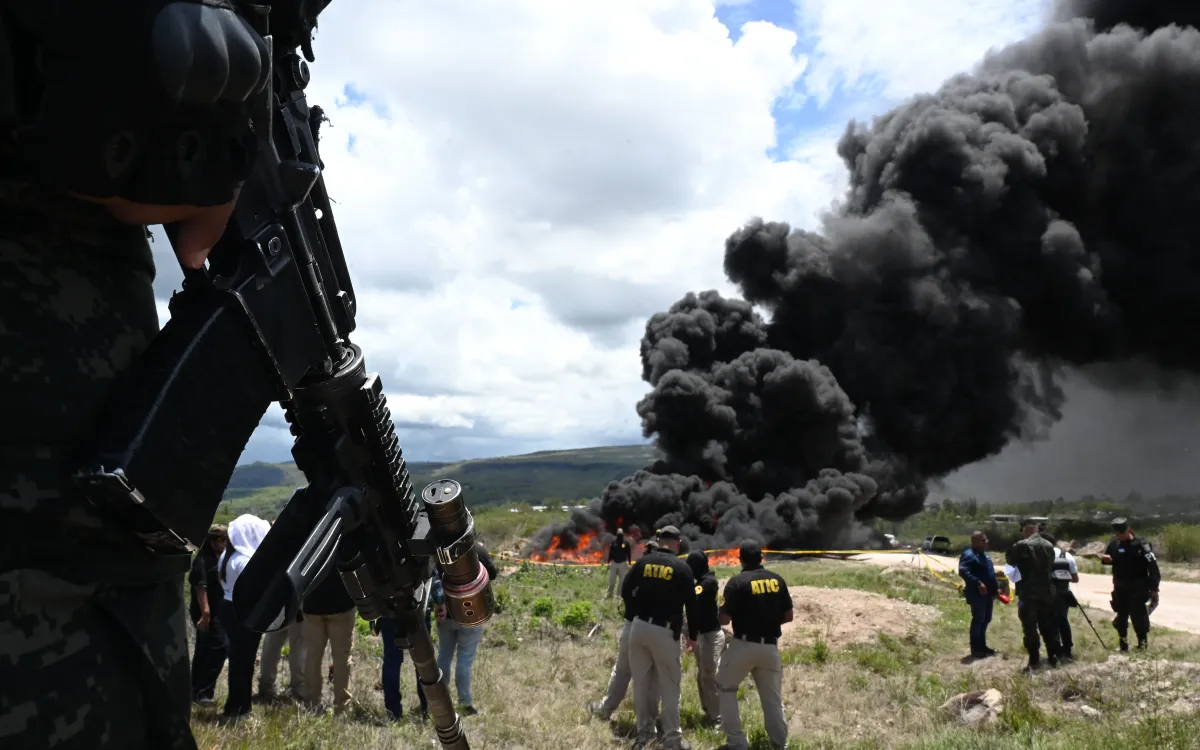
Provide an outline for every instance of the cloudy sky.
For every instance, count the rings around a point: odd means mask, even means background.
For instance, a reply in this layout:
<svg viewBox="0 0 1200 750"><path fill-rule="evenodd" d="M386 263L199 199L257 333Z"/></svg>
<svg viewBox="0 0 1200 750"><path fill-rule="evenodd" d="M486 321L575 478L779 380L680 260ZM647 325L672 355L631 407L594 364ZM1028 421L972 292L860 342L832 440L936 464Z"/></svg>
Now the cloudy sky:
<svg viewBox="0 0 1200 750"><path fill-rule="evenodd" d="M359 299L358 333L370 368L381 373L408 457L440 460L641 441L634 405L646 389L639 376L638 344L646 318L692 289L731 290L722 273L723 240L753 215L806 227L839 195L845 174L833 147L848 118L870 116L971 66L989 48L1021 38L1042 24L1045 0L654 0L339 0L324 13L316 39L310 101L325 106L331 120L321 142L328 184ZM274 409L252 439L243 460L289 460L290 441ZM180 277L162 239L158 240L160 316Z"/></svg>

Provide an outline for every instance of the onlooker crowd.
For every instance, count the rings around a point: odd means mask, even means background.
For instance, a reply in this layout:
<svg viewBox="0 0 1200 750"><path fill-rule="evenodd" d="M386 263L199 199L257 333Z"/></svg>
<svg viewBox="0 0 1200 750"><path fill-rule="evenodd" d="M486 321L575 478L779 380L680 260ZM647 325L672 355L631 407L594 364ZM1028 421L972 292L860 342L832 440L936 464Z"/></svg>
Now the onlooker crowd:
<svg viewBox="0 0 1200 750"><path fill-rule="evenodd" d="M193 560L189 581L191 588L190 615L196 634L191 674L193 701L204 706L214 703L216 683L228 660L228 693L222 713L231 721L251 713L255 665L259 664L258 702L277 699L277 668L286 643L290 679L286 694L316 711L323 711L323 663L327 645L331 655L332 709L343 712L353 699L348 684L358 613L337 572L330 572L305 598L295 620L285 628L264 635L245 628L234 615L232 601L235 583L271 528L268 521L245 513L226 525L213 525ZM476 714L470 687L473 663L484 628L463 628L448 617L441 581L434 575L425 615L426 630L432 631L433 615L437 615L438 664L448 681L456 651L458 656L453 678L462 714ZM396 645L397 622L383 617L373 627L383 640L383 659L380 685L389 717L399 720L403 715L400 684L403 650ZM476 548L490 579L498 574L482 543ZM416 686L422 717L427 716L427 700L418 678Z"/></svg>

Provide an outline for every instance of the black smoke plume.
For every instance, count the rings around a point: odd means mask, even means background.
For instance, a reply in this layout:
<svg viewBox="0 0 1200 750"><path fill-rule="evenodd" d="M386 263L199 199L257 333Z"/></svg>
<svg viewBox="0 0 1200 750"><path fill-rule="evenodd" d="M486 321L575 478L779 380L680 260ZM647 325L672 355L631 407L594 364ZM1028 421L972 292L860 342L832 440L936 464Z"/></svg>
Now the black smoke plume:
<svg viewBox="0 0 1200 750"><path fill-rule="evenodd" d="M1191 343L1200 321L1200 31L1200 4L1176 2L1060 2L1056 21L1032 37L986 56L973 73L952 77L935 93L916 97L869 124L850 122L837 148L850 174L848 193L815 233L755 219L727 239L724 270L744 299L726 299L714 292L691 294L649 320L642 343L643 377L653 388L637 407L647 437L654 436L665 459L605 489L600 500L564 526L542 530L533 545L544 548L552 535L636 525L643 534L673 522L695 543L726 548L747 536L777 548L863 543L872 519L903 519L922 508L928 481L997 454L1011 440L1037 440L1061 416L1063 368L1107 364L1136 379L1138 362L1188 377L1200 370L1200 348Z"/></svg>

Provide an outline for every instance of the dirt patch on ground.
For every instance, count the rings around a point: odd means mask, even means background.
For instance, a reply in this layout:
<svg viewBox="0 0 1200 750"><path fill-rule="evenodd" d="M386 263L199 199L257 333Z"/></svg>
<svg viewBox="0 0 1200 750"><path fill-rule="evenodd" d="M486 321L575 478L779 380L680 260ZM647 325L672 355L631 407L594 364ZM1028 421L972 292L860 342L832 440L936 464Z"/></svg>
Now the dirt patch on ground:
<svg viewBox="0 0 1200 750"><path fill-rule="evenodd" d="M848 589L833 589L798 586L789 587L795 609L794 621L783 625L782 646L810 643L822 636L832 649L849 644L875 641L880 633L902 638L917 626L937 620L939 610L930 606L913 604L872 593Z"/></svg>
<svg viewBox="0 0 1200 750"><path fill-rule="evenodd" d="M1200 677L1200 664L1159 659L1132 659L1124 655L1110 655L1105 662L1073 666L1048 673L1045 679L1055 688L1059 699L1057 707L1052 700L1044 707L1069 713L1075 711L1091 715L1095 707L1140 711L1163 710L1173 713L1191 713L1200 708L1200 695L1195 686Z"/></svg>

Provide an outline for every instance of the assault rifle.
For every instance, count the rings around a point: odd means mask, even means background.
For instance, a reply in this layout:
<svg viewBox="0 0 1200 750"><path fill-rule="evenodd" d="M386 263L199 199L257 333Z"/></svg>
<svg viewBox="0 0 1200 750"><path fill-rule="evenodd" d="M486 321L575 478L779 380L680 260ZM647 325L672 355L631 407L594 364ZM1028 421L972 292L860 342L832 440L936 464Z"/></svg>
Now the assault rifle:
<svg viewBox="0 0 1200 750"><path fill-rule="evenodd" d="M355 327L356 300L324 182L317 140L323 112L305 100L316 17L329 0L290 0L274 7L244 4L241 11L267 42L273 69L251 120L259 146L253 173L241 190L234 216L203 270L185 271L183 290L170 300L171 317L118 395L78 479L92 501L116 513L146 546L168 553L187 553L202 543L242 450L272 401L281 403L295 439L292 454L309 484L296 490L236 583L232 605L245 626L259 632L277 631L293 620L305 596L325 575L337 572L364 619L393 618L399 622L397 644L411 652L443 749L470 750L437 663L423 615L432 575L439 568L450 617L465 626L480 626L492 617L495 605L489 579L477 556L473 521L458 484L448 479L428 485L417 501L378 376L367 372L361 350L347 339Z"/></svg>

